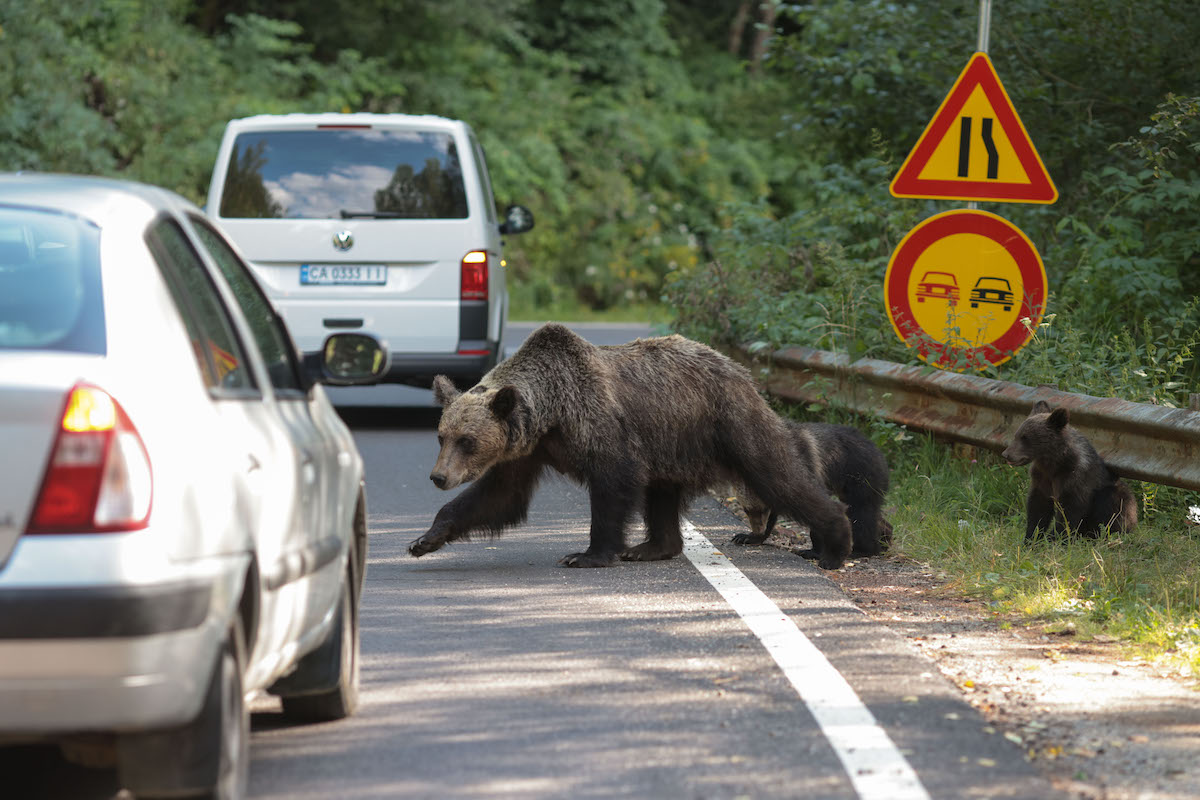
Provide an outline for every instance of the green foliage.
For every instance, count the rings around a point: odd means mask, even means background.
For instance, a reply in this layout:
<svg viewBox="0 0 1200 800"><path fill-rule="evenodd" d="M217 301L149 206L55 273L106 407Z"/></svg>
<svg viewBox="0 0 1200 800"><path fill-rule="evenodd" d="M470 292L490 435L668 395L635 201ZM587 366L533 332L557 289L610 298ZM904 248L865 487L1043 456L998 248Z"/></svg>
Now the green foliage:
<svg viewBox="0 0 1200 800"><path fill-rule="evenodd" d="M714 48L683 57L674 36L689 36L703 15L674 8L670 21L662 0L554 3L532 0L480 4L464 0L373 0L338 6L289 0L211 1L197 9L182 0L88 0L63 6L39 0L3 0L0 85L9 101L0 121L0 168L112 174L161 184L202 202L223 126L228 119L252 114L332 110L439 114L471 121L488 153L499 204L526 203L540 222L533 232L508 242L513 289L525 299L543 304L581 304L597 309L658 301L665 273L701 260L700 232L717 225L722 204L764 197L777 164L771 142L769 81L751 81L737 62ZM750 108L759 122L747 131L743 112Z"/></svg>

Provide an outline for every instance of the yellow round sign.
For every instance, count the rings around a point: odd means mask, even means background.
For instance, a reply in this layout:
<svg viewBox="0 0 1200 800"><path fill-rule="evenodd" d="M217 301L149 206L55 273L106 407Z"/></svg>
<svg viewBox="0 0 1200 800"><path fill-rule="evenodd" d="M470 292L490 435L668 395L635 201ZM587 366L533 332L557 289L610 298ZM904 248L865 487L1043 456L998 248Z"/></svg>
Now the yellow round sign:
<svg viewBox="0 0 1200 800"><path fill-rule="evenodd" d="M890 260L884 282L886 307L895 332L908 345L916 348L922 359L941 367L979 369L1006 361L1027 343L1045 311L1047 284L1044 268L1036 249L1023 232L996 214L974 210L957 210L935 215L916 226L898 245Z"/></svg>

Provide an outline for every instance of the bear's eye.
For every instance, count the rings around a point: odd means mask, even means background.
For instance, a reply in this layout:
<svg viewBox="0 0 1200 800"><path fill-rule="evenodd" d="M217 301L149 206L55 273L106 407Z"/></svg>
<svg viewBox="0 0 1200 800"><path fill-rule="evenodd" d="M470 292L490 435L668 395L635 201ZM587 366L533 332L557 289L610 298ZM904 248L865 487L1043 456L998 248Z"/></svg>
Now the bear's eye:
<svg viewBox="0 0 1200 800"><path fill-rule="evenodd" d="M472 454L476 448L476 443L474 439L470 437L461 437L457 443L458 448L465 454Z"/></svg>

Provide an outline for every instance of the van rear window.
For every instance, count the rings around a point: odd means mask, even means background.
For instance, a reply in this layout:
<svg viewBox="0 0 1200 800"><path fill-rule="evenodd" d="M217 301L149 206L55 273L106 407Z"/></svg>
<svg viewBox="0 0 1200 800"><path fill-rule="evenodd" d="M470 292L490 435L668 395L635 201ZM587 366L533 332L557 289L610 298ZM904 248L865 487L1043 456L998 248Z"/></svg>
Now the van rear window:
<svg viewBox="0 0 1200 800"><path fill-rule="evenodd" d="M269 218L318 219L345 218L460 219L469 216L460 161L452 136L444 133L351 128L241 133L234 141L218 211L222 218Z"/></svg>

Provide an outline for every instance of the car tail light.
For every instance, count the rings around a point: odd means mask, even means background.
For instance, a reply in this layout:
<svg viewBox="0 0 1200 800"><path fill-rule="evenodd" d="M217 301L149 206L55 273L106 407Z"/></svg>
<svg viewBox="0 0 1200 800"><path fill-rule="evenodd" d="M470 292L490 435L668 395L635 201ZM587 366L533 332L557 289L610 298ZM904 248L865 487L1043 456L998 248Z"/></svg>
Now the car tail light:
<svg viewBox="0 0 1200 800"><path fill-rule="evenodd" d="M461 300L488 300L488 254L484 251L471 251L464 256L461 263Z"/></svg>
<svg viewBox="0 0 1200 800"><path fill-rule="evenodd" d="M107 532L135 530L146 527L151 504L152 476L148 455L139 434L122 408L109 394L93 386L81 384L73 388L68 398L46 473L26 532L30 534Z"/></svg>

